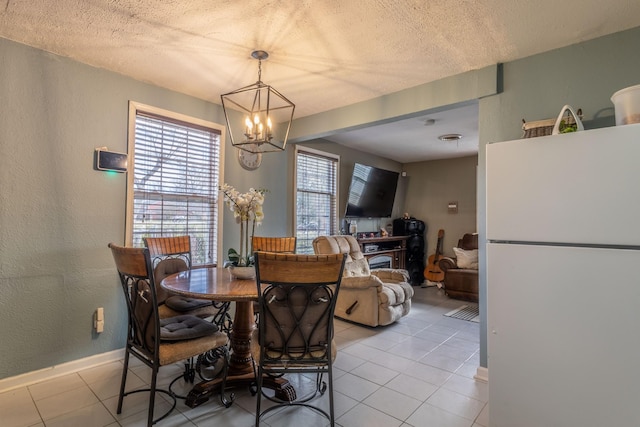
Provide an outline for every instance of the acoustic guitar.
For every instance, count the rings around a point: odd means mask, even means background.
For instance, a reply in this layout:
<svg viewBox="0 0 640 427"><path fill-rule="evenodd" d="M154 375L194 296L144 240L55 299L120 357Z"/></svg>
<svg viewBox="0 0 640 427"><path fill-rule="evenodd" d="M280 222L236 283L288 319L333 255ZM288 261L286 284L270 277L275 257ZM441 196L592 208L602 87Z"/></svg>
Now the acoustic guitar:
<svg viewBox="0 0 640 427"><path fill-rule="evenodd" d="M427 265L424 271L424 275L427 280L433 282L440 282L444 280L444 271L440 268L439 264L439 260L442 253L442 243L444 235L444 230L440 229L438 233L438 237L435 254L429 256Z"/></svg>

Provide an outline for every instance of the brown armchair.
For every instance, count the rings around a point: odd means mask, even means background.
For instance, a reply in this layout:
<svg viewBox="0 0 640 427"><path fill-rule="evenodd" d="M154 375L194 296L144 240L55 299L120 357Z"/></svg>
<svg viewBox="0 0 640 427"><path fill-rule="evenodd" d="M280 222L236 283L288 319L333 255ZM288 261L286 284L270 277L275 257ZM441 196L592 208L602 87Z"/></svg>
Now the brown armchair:
<svg viewBox="0 0 640 427"><path fill-rule="evenodd" d="M458 258L442 257L439 262L440 269L445 272L443 284L446 293L450 298L474 302L478 302L478 279L477 258L475 263L475 267L463 264L461 269ZM478 250L478 234L466 234L458 242L458 248L464 251Z"/></svg>

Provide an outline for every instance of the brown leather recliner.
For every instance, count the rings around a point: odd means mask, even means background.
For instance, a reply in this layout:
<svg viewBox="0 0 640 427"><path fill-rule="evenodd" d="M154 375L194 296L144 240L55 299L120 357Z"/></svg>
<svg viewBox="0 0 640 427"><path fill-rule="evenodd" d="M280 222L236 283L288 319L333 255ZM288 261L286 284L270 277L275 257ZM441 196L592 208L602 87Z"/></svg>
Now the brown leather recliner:
<svg viewBox="0 0 640 427"><path fill-rule="evenodd" d="M444 289L447 295L451 298L474 302L478 302L478 268L460 268L456 258L446 257L442 257L439 262L440 269L445 272L443 283ZM466 251L471 250L478 250L478 234L466 234L458 242L457 247Z"/></svg>

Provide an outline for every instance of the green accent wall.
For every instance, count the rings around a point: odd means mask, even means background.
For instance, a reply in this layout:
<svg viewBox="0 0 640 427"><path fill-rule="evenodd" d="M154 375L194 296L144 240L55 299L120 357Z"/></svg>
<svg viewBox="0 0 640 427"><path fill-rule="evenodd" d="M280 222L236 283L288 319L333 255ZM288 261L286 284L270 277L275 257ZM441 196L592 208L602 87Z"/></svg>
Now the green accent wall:
<svg viewBox="0 0 640 427"><path fill-rule="evenodd" d="M177 93L0 38L0 228L0 321L4 325L0 350L0 379L119 349L124 345L126 315L120 287L107 243L123 243L126 193L125 174L113 175L93 170L93 149L106 145L110 150L126 152L128 101L135 101L223 124L221 106ZM536 120L555 117L565 103L584 109L586 129L614 125L611 95L619 89L640 83L639 27L634 29L512 62L473 71L325 113L294 120L291 141L302 143L317 140L331 133L479 101L480 150L477 161L477 227L480 234L481 322L481 366L488 366L486 343L486 293L484 240L485 206L485 145L490 142L521 138L521 119ZM226 145L223 180L243 191L252 186L268 188L262 235L292 234L292 145L287 148L289 155L267 154L260 169L251 173L238 167L234 149ZM408 204L415 196L429 201L430 194L417 186L406 186L400 211L411 205L412 215L421 217L421 207ZM223 226L224 252L237 243L238 228L231 215L224 215ZM92 317L97 306L105 308L105 333L93 334ZM387 164L390 169L436 167L429 164L396 165L379 158L377 165ZM356 153L344 156L355 162ZM343 169L341 191L345 186Z"/></svg>
<svg viewBox="0 0 640 427"><path fill-rule="evenodd" d="M225 122L220 106L99 69L4 39L0 39L0 197L0 322L3 326L0 349L0 379L123 348L127 318L123 295L110 251L107 246L108 242L125 243L126 174L115 174L93 170L94 148L105 146L114 151L127 152L128 104L131 100L221 124ZM234 150L227 143L223 179L241 189L251 186L270 188L264 207L266 215L262 230L266 233L284 233L289 231L290 217L277 212L290 202L285 186L287 178L287 155L266 155L262 167L253 173L239 167ZM239 230L230 212L225 211L222 229L225 254L228 247L237 246ZM105 326L102 334L93 333L93 314L97 307L104 307Z"/></svg>

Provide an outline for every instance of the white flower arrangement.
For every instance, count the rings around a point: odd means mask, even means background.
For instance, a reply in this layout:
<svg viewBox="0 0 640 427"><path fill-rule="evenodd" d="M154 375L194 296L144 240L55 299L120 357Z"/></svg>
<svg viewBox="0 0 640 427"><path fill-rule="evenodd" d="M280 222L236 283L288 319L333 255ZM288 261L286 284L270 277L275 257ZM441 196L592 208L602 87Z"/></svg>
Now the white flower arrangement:
<svg viewBox="0 0 640 427"><path fill-rule="evenodd" d="M239 252L232 248L228 252L228 260L224 266L226 267L230 265L239 266L249 266L253 264L252 249L250 249L249 232L249 221L251 221L251 236L253 236L255 231L256 226L261 224L264 217L263 207L264 199L264 195L268 190L250 188L247 193L240 193L233 187L225 183L220 189L224 195L225 201L227 205L233 213L237 223L239 223L241 228L240 239L240 248Z"/></svg>

